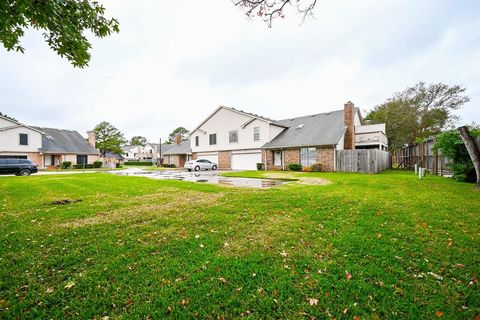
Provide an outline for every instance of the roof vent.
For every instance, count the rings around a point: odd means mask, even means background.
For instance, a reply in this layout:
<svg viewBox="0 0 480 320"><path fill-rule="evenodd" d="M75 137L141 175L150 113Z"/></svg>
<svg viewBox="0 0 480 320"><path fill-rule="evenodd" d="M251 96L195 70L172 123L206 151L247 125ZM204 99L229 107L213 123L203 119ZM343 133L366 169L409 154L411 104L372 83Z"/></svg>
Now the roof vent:
<svg viewBox="0 0 480 320"><path fill-rule="evenodd" d="M50 140L53 140L53 137L49 135L46 135L46 138Z"/></svg>
<svg viewBox="0 0 480 320"><path fill-rule="evenodd" d="M304 124L300 124L296 126L297 131L298 129L302 129L304 126Z"/></svg>

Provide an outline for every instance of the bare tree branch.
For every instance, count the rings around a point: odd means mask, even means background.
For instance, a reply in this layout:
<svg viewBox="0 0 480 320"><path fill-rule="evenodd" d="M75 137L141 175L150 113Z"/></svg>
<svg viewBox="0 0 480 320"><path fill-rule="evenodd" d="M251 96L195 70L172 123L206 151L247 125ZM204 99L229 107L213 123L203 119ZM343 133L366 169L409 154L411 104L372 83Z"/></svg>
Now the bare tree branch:
<svg viewBox="0 0 480 320"><path fill-rule="evenodd" d="M249 18L253 19L258 17L267 23L268 27L271 27L273 19L278 18L284 18L287 4L288 5L295 8L297 12L302 15L302 24L308 16L313 17L313 10L316 4L317 0L232 0L233 4L244 11Z"/></svg>

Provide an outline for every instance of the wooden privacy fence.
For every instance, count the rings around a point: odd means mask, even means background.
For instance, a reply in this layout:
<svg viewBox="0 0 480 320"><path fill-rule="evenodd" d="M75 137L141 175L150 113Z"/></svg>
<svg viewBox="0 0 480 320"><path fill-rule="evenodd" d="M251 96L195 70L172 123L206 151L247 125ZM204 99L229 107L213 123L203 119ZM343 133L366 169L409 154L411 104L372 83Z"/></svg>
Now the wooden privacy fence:
<svg viewBox="0 0 480 320"><path fill-rule="evenodd" d="M449 159L441 154L441 149L436 153L432 150L435 143L435 139L430 139L418 144L405 146L401 149L392 151L392 166L395 168L413 170L415 165L425 168L431 173L437 175L449 175L451 173L447 166Z"/></svg>
<svg viewBox="0 0 480 320"><path fill-rule="evenodd" d="M390 167L391 162L389 152L377 149L357 149L355 150L340 150L336 151L336 171L345 172L375 173L378 173Z"/></svg>

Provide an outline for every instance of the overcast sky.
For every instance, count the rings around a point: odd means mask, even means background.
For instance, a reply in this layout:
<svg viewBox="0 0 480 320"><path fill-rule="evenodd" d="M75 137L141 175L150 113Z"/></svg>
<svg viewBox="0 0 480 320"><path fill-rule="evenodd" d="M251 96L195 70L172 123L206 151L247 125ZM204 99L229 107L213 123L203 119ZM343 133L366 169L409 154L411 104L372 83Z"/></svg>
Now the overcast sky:
<svg viewBox="0 0 480 320"><path fill-rule="evenodd" d="M314 17L300 26L300 17L291 10L286 12L286 18L275 21L271 30L262 21L250 21L228 0L191 1L100 0L107 9L107 15L116 17L120 23L120 33L104 39L92 39L93 48L90 66L84 69L75 68L50 50L38 31L29 31L21 41L27 52L20 54L0 49L0 111L31 125L79 130L82 134L104 120L112 123L128 137L141 134L154 143L180 125L192 129L219 105L225 105L277 119L341 109L346 101L351 100L362 110L368 110L381 103L395 92L421 81L465 85L471 100L459 113L465 123L480 122L480 1L374 0L318 0Z"/></svg>

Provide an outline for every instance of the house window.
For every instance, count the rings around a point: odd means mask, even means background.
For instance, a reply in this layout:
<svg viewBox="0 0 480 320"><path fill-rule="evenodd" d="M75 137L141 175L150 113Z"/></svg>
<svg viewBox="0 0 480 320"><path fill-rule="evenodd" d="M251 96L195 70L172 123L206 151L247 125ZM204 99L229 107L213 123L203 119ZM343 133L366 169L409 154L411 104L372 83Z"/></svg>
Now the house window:
<svg viewBox="0 0 480 320"><path fill-rule="evenodd" d="M28 134L26 134L20 133L19 136L19 141L20 145L28 145Z"/></svg>
<svg viewBox="0 0 480 320"><path fill-rule="evenodd" d="M88 159L87 157L89 156L85 155L77 155L77 165L82 165L87 164L87 159Z"/></svg>
<svg viewBox="0 0 480 320"><path fill-rule="evenodd" d="M315 163L316 163L316 148L314 147L309 147L307 148L300 148L300 162L302 166L309 166Z"/></svg>
<svg viewBox="0 0 480 320"><path fill-rule="evenodd" d="M216 134L210 134L209 137L209 144L212 145L216 145L217 141L217 139Z"/></svg>
<svg viewBox="0 0 480 320"><path fill-rule="evenodd" d="M197 146L198 148L199 144L199 136L195 136L195 146Z"/></svg>
<svg viewBox="0 0 480 320"><path fill-rule="evenodd" d="M254 141L259 141L260 139L260 127L255 127L253 128L254 132Z"/></svg>
<svg viewBox="0 0 480 320"><path fill-rule="evenodd" d="M229 134L229 143L237 143L238 141L238 131L230 131Z"/></svg>

